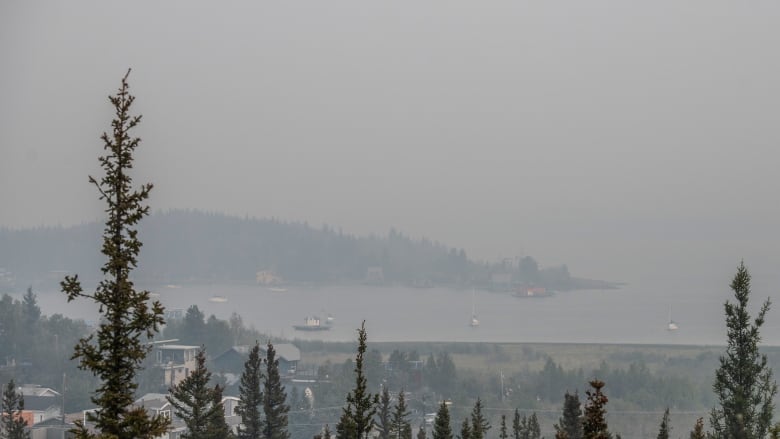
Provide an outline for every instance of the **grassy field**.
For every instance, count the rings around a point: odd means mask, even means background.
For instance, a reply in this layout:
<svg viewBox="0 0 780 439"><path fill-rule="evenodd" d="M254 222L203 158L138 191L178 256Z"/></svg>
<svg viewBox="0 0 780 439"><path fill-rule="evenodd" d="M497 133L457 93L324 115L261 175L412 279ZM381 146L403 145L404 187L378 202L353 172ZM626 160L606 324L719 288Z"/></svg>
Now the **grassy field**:
<svg viewBox="0 0 780 439"><path fill-rule="evenodd" d="M605 362L612 369L624 369L633 364L642 364L655 375L665 377L686 377L708 392L718 363L718 356L724 350L724 346L646 345L510 343L369 343L368 350L378 350L386 361L392 350L417 351L424 361L430 353L448 352L452 357L460 377L477 376L497 376L500 372L506 376L542 370L549 358L566 370L582 369L587 378ZM620 432L623 438L655 438L663 409L637 409L625 401L612 401L610 405L608 418L613 431ZM355 345L350 343L324 344L309 344L305 342L301 344L303 362L309 364L321 364L327 361L337 365L354 356ZM709 407L701 406L694 409L677 409L672 407L672 437L686 437L698 417L708 420ZM545 437L555 436L552 427L560 415L559 403L551 402L535 406ZM502 406L492 400L490 412L496 428L502 413L510 417L514 407ZM771 364L780 367L780 348L766 348ZM460 416L468 409L467 404L457 409Z"/></svg>
<svg viewBox="0 0 780 439"><path fill-rule="evenodd" d="M623 367L635 362L642 362L653 372L663 371L668 365L670 360L694 360L704 357L717 357L724 348L719 346L656 345L578 344L532 343L369 343L368 350L378 350L385 358L394 350L410 352L416 350L424 361L430 353L449 352L459 370L500 371L507 373L541 369L549 357L566 369L582 368L584 370L596 370L603 361L607 361L611 367ZM330 343L309 345L305 342L295 342L301 347L303 363L321 364L327 361L337 364L354 357L355 345L350 343ZM780 353L780 348L769 348L768 353Z"/></svg>

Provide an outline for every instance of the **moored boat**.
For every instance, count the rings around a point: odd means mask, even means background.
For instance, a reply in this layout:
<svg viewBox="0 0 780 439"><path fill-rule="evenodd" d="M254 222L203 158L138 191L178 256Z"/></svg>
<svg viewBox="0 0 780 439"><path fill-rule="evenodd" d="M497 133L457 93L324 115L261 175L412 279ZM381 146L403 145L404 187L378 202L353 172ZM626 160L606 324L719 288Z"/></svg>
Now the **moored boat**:
<svg viewBox="0 0 780 439"><path fill-rule="evenodd" d="M301 331L313 331L328 330L332 327L327 324L323 324L321 320L315 316L304 318L304 325L293 325L293 329Z"/></svg>
<svg viewBox="0 0 780 439"><path fill-rule="evenodd" d="M520 298L533 298L548 297L553 295L553 292L543 287L522 287L513 293L513 296Z"/></svg>
<svg viewBox="0 0 780 439"><path fill-rule="evenodd" d="M671 306L670 305L669 312L669 322L667 326L667 330L670 331L675 331L679 329L678 325L672 318L671 310Z"/></svg>

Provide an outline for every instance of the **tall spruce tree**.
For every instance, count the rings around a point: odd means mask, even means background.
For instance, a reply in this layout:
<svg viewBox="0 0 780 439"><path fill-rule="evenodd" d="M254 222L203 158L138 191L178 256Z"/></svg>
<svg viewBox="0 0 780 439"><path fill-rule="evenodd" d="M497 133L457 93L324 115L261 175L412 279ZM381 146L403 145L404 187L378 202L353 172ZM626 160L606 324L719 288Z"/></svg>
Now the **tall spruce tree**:
<svg viewBox="0 0 780 439"><path fill-rule="evenodd" d="M528 419L527 424L527 434L529 439L541 439L541 429L536 412L533 412Z"/></svg>
<svg viewBox="0 0 780 439"><path fill-rule="evenodd" d="M670 435L669 414L669 410L667 407L664 412L661 423L659 427L659 432L656 439L669 439Z"/></svg>
<svg viewBox="0 0 780 439"><path fill-rule="evenodd" d="M471 414L471 427L472 425L471 435L472 439L484 439L487 435L487 433L490 429L492 427L482 412L482 403L480 398L478 397Z"/></svg>
<svg viewBox="0 0 780 439"><path fill-rule="evenodd" d="M531 437L530 435L529 420L526 415L522 415L519 419L516 436L522 439L530 439Z"/></svg>
<svg viewBox="0 0 780 439"><path fill-rule="evenodd" d="M571 394L567 391L564 396L563 414L558 423L554 426L556 433L556 438L561 439L565 438L572 439L582 439L582 413L580 400L577 392Z"/></svg>
<svg viewBox="0 0 780 439"><path fill-rule="evenodd" d="M286 394L284 386L281 385L281 378L279 372L279 361L276 357L276 353L272 344L268 342L266 353L266 376L264 389L263 408L265 417L263 429L265 439L289 439L290 435L288 431L288 415L290 408L286 401Z"/></svg>
<svg viewBox="0 0 780 439"><path fill-rule="evenodd" d="M502 413L501 418L500 425L499 438L502 439L508 439L508 430L507 426L506 415Z"/></svg>
<svg viewBox="0 0 780 439"><path fill-rule="evenodd" d="M212 407L220 406L220 410L212 410L207 421L207 437L215 439L230 439L234 438L231 430L225 419L224 406L222 403L223 393L223 388L219 385L215 385L212 394Z"/></svg>
<svg viewBox="0 0 780 439"><path fill-rule="evenodd" d="M462 439L473 439L472 435L472 431L468 418L465 418L462 422L460 431L460 435L459 438Z"/></svg>
<svg viewBox="0 0 780 439"><path fill-rule="evenodd" d="M744 263L740 264L730 286L734 293L735 303L728 301L724 304L726 318L727 334L727 345L725 354L720 357L720 365L717 371L713 388L720 404L711 411L710 420L714 438L745 439L765 438L772 425L772 419L774 407L773 399L777 393L777 385L772 376L772 369L768 366L766 355L760 353L759 346L761 339L760 331L770 307L770 299L765 301L757 315L752 321L748 308L750 295L750 285L751 277Z"/></svg>
<svg viewBox="0 0 780 439"><path fill-rule="evenodd" d="M453 439L453 432L451 426L450 415L449 410L445 401L442 401L437 412L433 428L432 435L432 439Z"/></svg>
<svg viewBox="0 0 780 439"><path fill-rule="evenodd" d="M27 439L31 438L27 423L22 416L22 412L24 409L24 399L22 395L16 391L15 383L12 379L7 384L3 392L0 402L0 439Z"/></svg>
<svg viewBox="0 0 780 439"><path fill-rule="evenodd" d="M238 435L239 439L260 439L263 433L263 417L262 413L264 400L263 385L263 372L262 367L263 361L259 353L259 344L257 341L254 347L250 350L248 358L244 365L244 370L241 377L239 385L239 400L237 405L236 412L241 418L241 424L238 429Z"/></svg>
<svg viewBox="0 0 780 439"><path fill-rule="evenodd" d="M129 111L135 98L129 93L128 70L116 95L108 97L115 110L111 134L105 133L101 136L107 153L98 159L106 174L98 180L90 176L88 181L95 185L106 206L107 219L103 235L102 253L108 258L102 268L103 278L92 293L85 293L77 275L65 277L60 284L69 301L83 297L98 303L101 316L99 327L95 333L78 341L72 358L80 360L79 367L96 375L102 381L91 400L100 408L100 416L90 418L103 436L118 439L137 439L161 435L168 429L169 419L161 416L151 416L141 407L133 407L134 393L137 388L136 377L151 347L146 341L156 333L163 322L164 309L158 301L150 301L149 291L136 291L129 275L136 266L141 245L135 227L140 220L149 213L149 207L144 204L152 188L151 184L142 185L136 190L129 172L133 169L134 151L140 142L139 138L131 136L130 131L140 123L142 116L132 116ZM81 423L77 423L78 437L93 437Z"/></svg>
<svg viewBox="0 0 780 439"><path fill-rule="evenodd" d="M608 426L606 420L606 411L605 407L608 401L607 396L603 394L601 390L605 384L602 380L594 380L589 383L593 390L586 391L587 399L585 407L583 419L583 438L588 439L611 439L612 437L608 430Z"/></svg>
<svg viewBox="0 0 780 439"><path fill-rule="evenodd" d="M394 408L391 418L391 422L390 437L394 439L411 439L411 426L409 420L410 413L406 405L404 390L400 390L398 397L398 400L394 407Z"/></svg>
<svg viewBox="0 0 780 439"><path fill-rule="evenodd" d="M513 439L523 439L524 425L524 416L522 420L518 409L516 408L514 412L512 427Z"/></svg>
<svg viewBox="0 0 780 439"><path fill-rule="evenodd" d="M390 439L392 427L391 418L391 399L388 388L387 386L383 386L377 411L377 418L375 423L379 432L379 439Z"/></svg>
<svg viewBox="0 0 780 439"><path fill-rule="evenodd" d="M366 378L363 370L364 358L367 346L366 339L365 320L358 330L358 348L355 361L355 388L348 393L346 399L346 406L342 410L342 414L337 425L337 438L342 439L362 439L366 437L373 426L373 418L376 412L378 403L378 396L368 391Z"/></svg>
<svg viewBox="0 0 780 439"><path fill-rule="evenodd" d="M187 432L182 435L182 439L225 439L227 432L224 415L224 408L221 402L222 392L220 386L210 387L211 373L206 367L205 363L206 359L204 349L200 349L196 356L196 367L185 379L170 389L170 394L167 398L173 407L175 415L185 423Z"/></svg>

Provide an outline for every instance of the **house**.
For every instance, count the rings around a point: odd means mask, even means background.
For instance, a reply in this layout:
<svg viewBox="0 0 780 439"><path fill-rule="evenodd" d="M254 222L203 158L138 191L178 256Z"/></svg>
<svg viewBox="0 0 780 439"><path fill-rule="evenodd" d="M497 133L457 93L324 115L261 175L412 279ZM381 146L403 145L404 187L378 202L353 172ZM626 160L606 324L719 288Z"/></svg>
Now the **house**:
<svg viewBox="0 0 780 439"><path fill-rule="evenodd" d="M155 439L179 439L187 431L185 423L175 415L175 409L167 398L169 395L157 393L149 393L144 395L132 404L136 407L141 407L145 409L150 416L163 416L171 419L171 428L165 433ZM224 396L222 400L226 422L235 435L237 432L237 428L240 424L240 418L235 411L238 404L239 398L231 396ZM84 425L89 427L93 424L88 421L89 415L100 411L96 409L91 409L83 411L83 419Z"/></svg>
<svg viewBox="0 0 780 439"><path fill-rule="evenodd" d="M58 392L50 388L27 384L18 388L17 392L23 396L24 400L24 409L22 412L22 418L31 426L52 419L62 418L62 395Z"/></svg>
<svg viewBox="0 0 780 439"><path fill-rule="evenodd" d="M63 423L62 419L53 418L36 424L30 428L30 435L31 439L72 439L76 437L75 433L69 432L76 427L72 422Z"/></svg>
<svg viewBox="0 0 780 439"><path fill-rule="evenodd" d="M190 370L194 370L196 366L196 356L200 346L169 344L156 344L154 347L154 361L156 366L164 369L164 385L168 387L179 384L189 373Z"/></svg>
<svg viewBox="0 0 780 439"><path fill-rule="evenodd" d="M223 409L224 407L225 420L233 434L236 435L238 434L238 428L241 423L241 418L236 411L239 402L239 398L234 396L224 396L222 399Z"/></svg>
<svg viewBox="0 0 780 439"><path fill-rule="evenodd" d="M170 430L164 435L159 437L159 439L176 439L180 438L182 433L186 431L183 421L180 420L173 416L173 407L167 399L167 395L156 393L148 393L135 401L133 405L137 407L143 407L150 416L162 416L172 420Z"/></svg>
<svg viewBox="0 0 780 439"><path fill-rule="evenodd" d="M225 373L240 375L244 369L244 365L248 358L252 346L248 345L243 345L239 346L234 346L214 358L213 362L216 370ZM282 343L273 345L279 364L279 372L282 379L288 379L295 375L298 363L300 360L300 350L293 344ZM261 358L266 359L267 346L260 344L259 349Z"/></svg>

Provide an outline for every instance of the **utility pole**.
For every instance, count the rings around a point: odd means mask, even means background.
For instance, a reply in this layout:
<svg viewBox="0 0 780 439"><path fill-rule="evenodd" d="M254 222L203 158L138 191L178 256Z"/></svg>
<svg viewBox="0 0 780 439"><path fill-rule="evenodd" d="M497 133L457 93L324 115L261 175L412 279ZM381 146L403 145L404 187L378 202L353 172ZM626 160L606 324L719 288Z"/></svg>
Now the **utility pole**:
<svg viewBox="0 0 780 439"><path fill-rule="evenodd" d="M62 383L62 416L61 414L62 420L62 424L64 425L66 421L65 399L66 391L66 374L67 373L63 372Z"/></svg>

